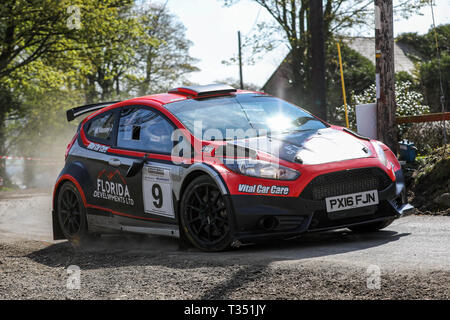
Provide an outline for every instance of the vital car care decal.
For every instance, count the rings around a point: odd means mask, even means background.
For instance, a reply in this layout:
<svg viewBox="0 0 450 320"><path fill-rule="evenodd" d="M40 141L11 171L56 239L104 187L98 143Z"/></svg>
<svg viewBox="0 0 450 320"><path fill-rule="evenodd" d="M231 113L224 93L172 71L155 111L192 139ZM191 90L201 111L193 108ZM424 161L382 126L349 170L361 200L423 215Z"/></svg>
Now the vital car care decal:
<svg viewBox="0 0 450 320"><path fill-rule="evenodd" d="M289 187L285 186L280 186L272 185L274 186L255 185L239 184L238 189L239 192L246 193L266 194L273 195L288 195L290 190L289 191Z"/></svg>
<svg viewBox="0 0 450 320"><path fill-rule="evenodd" d="M96 198L104 199L132 206L134 205L134 200L131 198L128 187L125 180L122 176L118 170L108 173L104 168L99 174L97 178L97 182L96 189L93 193L93 197Z"/></svg>
<svg viewBox="0 0 450 320"><path fill-rule="evenodd" d="M102 145L96 143L92 143L92 141L86 148L94 151L98 151L104 153L106 153L110 147Z"/></svg>
<svg viewBox="0 0 450 320"><path fill-rule="evenodd" d="M174 216L172 193L172 183L170 175L170 169L164 167L150 166L145 166L143 169L143 187L144 209L145 213L147 213L169 217L173 218Z"/></svg>

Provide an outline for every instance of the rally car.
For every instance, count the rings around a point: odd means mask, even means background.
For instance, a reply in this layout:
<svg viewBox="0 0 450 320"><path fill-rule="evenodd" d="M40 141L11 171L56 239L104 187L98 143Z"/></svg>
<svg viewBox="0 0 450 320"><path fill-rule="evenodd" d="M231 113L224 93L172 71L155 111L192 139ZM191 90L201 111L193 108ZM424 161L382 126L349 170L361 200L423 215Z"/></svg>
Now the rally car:
<svg viewBox="0 0 450 320"><path fill-rule="evenodd" d="M55 239L68 239L76 244L99 234L124 232L173 236L204 251L219 251L244 243L253 243L261 240L293 238L307 232L346 228L359 232L380 230L412 208L406 201L404 180L400 164L387 146L380 142L363 137L345 128L328 124L301 108L265 93L237 90L229 86L215 84L204 86L180 87L163 94L158 94L117 102L95 104L74 108L66 111L69 122L82 114L91 113L80 124L65 154L66 161L54 187L53 204L53 230Z"/></svg>

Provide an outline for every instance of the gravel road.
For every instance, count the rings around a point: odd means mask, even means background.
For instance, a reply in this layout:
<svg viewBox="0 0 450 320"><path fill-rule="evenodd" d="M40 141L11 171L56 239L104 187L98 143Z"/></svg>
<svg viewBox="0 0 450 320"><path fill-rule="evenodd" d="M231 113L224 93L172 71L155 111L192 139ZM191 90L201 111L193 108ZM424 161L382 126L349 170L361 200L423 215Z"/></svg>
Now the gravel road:
<svg viewBox="0 0 450 320"><path fill-rule="evenodd" d="M46 194L32 194L19 197L0 197L0 299L246 299L450 299L450 217L438 216L408 216L396 221L384 231L362 235L357 235L345 230L308 235L296 240L274 242L269 244L247 246L224 253L205 253L194 250L180 250L176 240L162 237L145 237L124 235L103 237L87 249L74 249L67 241L51 241L50 196ZM70 281L76 273L68 274L68 267L73 265L80 267L80 289L69 289L67 284L78 284Z"/></svg>

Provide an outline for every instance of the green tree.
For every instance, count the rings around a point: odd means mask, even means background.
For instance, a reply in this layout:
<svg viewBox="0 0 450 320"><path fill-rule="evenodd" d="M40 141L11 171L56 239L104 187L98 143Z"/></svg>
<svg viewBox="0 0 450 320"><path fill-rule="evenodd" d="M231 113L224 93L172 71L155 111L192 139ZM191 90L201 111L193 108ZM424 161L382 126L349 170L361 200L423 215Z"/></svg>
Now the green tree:
<svg viewBox="0 0 450 320"><path fill-rule="evenodd" d="M17 109L19 105L18 99L10 85L10 79L7 78L14 72L38 59L51 50L56 48L56 44L60 41L62 37L71 32L63 25L67 17L63 5L57 1L45 0L37 1L8 1L0 6L0 125L0 155L6 154L5 141L6 127L5 129L6 114L11 110ZM5 178L5 166L4 161L0 161L0 176Z"/></svg>
<svg viewBox="0 0 450 320"><path fill-rule="evenodd" d="M146 95L167 90L177 82L183 81L186 74L200 70L193 65L197 60L189 55L189 48L193 45L191 41L187 39L185 34L186 30L184 26L175 16L170 13L165 5L157 4L151 4L147 9L142 11L140 15L139 21L148 37L158 39L157 43L141 43L137 49L137 59L139 62L135 71L135 81L129 84L137 88L139 95Z"/></svg>
<svg viewBox="0 0 450 320"><path fill-rule="evenodd" d="M79 86L86 92L86 103L126 98L132 95L144 95L161 90L165 90L175 81L179 81L184 74L198 70L193 64L196 60L190 56L188 51L191 43L185 36L185 27L170 14L165 6L159 5L151 5L147 8L136 8L129 6L111 10L108 17L98 25L90 22L84 33L87 50L74 52L77 58L85 67L76 74L77 81L82 80ZM88 48L91 43L102 43L101 47ZM74 72L79 64L70 65Z"/></svg>
<svg viewBox="0 0 450 320"><path fill-rule="evenodd" d="M424 36L417 33L406 33L402 34L397 37L397 42L408 45L415 50L408 55L416 62L416 77L415 81L423 93L426 102L431 108L432 112L441 112L442 108L441 99L441 91L440 82L442 79L442 87L444 94L445 108L448 112L450 83L450 24L436 26L436 31L432 27ZM437 38L440 57L440 62L438 58L438 52L436 49L436 38Z"/></svg>
<svg viewBox="0 0 450 320"><path fill-rule="evenodd" d="M414 59L419 62L425 59L429 60L437 57L436 44L435 32L432 27L426 34L420 36L417 32L405 33L401 34L397 36L396 41L401 43L406 44L413 48L419 55L410 54L410 58ZM440 51L440 52L445 53L450 53L450 24L444 24L436 27L436 34Z"/></svg>
<svg viewBox="0 0 450 320"><path fill-rule="evenodd" d="M363 93L374 81L375 75L375 67L371 61L352 49L348 46L344 44L341 44L341 49L343 69L346 92L349 102L351 97L350 93L356 95ZM335 108L343 103L342 90L342 83L340 75L340 69L336 41L333 39L327 46L326 66L327 92L327 103L329 115L329 119L335 120L337 116Z"/></svg>
<svg viewBox="0 0 450 320"><path fill-rule="evenodd" d="M108 8L107 13L102 19L102 21L98 21L98 16L91 14L86 17L87 23L80 36L83 40L83 45L85 50L75 52L76 57L85 67L75 77L81 81L81 86L85 92L86 102L90 103L120 98L125 81L130 71L137 63L136 49L142 45L157 45L157 40L148 36L145 31L131 5L127 6ZM77 65L70 66L76 70ZM92 44L99 44L93 48Z"/></svg>
<svg viewBox="0 0 450 320"><path fill-rule="evenodd" d="M56 0L33 0L29 1L17 0L10 0L0 6L0 78L6 77L13 71L38 59L50 51L58 50L59 46L64 39L74 34L74 30L68 29L66 23L69 17L67 10L68 5Z"/></svg>
<svg viewBox="0 0 450 320"><path fill-rule="evenodd" d="M444 96L444 110L449 111L448 107L450 98L449 91L450 93L450 52L443 52L439 63L438 58L434 58L428 61L419 64L419 80L422 87L426 102L431 106L433 112L442 112L440 80L442 80L442 85ZM440 78L441 73L441 79Z"/></svg>
<svg viewBox="0 0 450 320"><path fill-rule="evenodd" d="M4 155L8 151L7 140L7 124L18 120L25 115L30 116L30 110L22 111L27 105L24 101L30 97L30 87L42 85L35 79L30 79L24 71L30 69L37 70L36 74L46 78L47 83L63 85L59 81L69 77L61 72L47 73L47 66L55 64L58 59L65 60L68 65L72 63L73 52L103 45L98 43L90 44L83 41L81 30L90 23L100 26L103 19L107 18L109 9L131 3L131 1L117 0L76 0L72 1L48 0L10 0L0 6L0 129L0 155ZM0 162L0 176L5 177L4 164ZM90 16L95 18L91 21L85 18ZM77 17L78 9L81 16ZM43 104L38 102L38 106ZM82 64L78 65L83 68Z"/></svg>
<svg viewBox="0 0 450 320"><path fill-rule="evenodd" d="M76 127L75 123L68 124L65 120L64 110L83 103L84 99L82 92L66 88L66 78L62 72L42 59L38 59L11 73L7 82L17 100L17 105L6 113L4 127L4 140L2 144L6 154L42 158L56 158L63 161L62 155L63 147L67 144ZM28 186L35 172L35 165L39 165L43 162L26 161L25 179ZM45 162L43 167L39 166L39 172L59 168Z"/></svg>
<svg viewBox="0 0 450 320"><path fill-rule="evenodd" d="M291 88L297 93L293 99L295 103L306 106L312 109L313 104L311 100L311 59L310 36L311 38L309 0L253 0L268 12L274 20L270 22L265 22L258 24L258 31L250 36L245 42L245 46L252 49L252 57L257 58L280 45L285 45L290 49L290 54L285 62L289 64L288 69L292 70ZM374 21L373 16L374 12L373 5L373 0L324 0L324 31L325 43L329 45L332 35L343 34L350 29L367 27L368 23ZM395 6L396 11L404 16L408 16L426 3L420 0L406 0L397 2ZM232 5L240 0L223 0L226 5Z"/></svg>
<svg viewBox="0 0 450 320"><path fill-rule="evenodd" d="M187 53L191 42L186 39L184 26L171 15L164 7L153 5L146 10L141 10L135 7L132 0L126 1L111 0L107 1L87 0L57 1L55 7L50 0L34 0L26 3L28 9L42 15L42 30L51 30L52 21L46 18L57 14L51 10L58 11L60 33L54 38L52 43L42 42L47 49L26 62L21 64L36 47L31 46L11 60L6 75L0 78L0 108L2 119L0 129L0 155L13 154L30 157L55 158L55 154L62 155L65 146L73 134L78 121L68 124L65 120L65 110L86 103L112 99L121 99L130 95L135 95L146 86L146 90L152 91L167 87L186 73L197 70L192 63L196 61ZM76 5L80 14L79 26L70 30L67 20L72 16L68 5ZM27 171L30 183L34 174L35 162L27 162ZM0 35L2 23L11 21L10 12L3 11L0 23ZM48 166L39 168L38 172L57 168ZM0 50L8 46L4 42L0 42ZM45 8L48 12L42 12L42 5L49 3ZM0 176L5 177L4 171L0 172ZM149 70L149 77L143 70ZM16 3L26 6L17 0Z"/></svg>

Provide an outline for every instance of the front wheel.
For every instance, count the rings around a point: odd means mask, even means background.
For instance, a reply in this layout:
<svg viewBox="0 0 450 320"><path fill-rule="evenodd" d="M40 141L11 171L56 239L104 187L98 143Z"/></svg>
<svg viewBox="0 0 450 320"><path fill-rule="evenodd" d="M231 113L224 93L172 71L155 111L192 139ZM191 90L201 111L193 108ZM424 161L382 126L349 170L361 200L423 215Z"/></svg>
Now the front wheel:
<svg viewBox="0 0 450 320"><path fill-rule="evenodd" d="M378 231L390 225L394 220L387 220L385 221L375 222L371 223L358 225L356 226L348 227L351 231L360 233L369 232L373 232Z"/></svg>
<svg viewBox="0 0 450 320"><path fill-rule="evenodd" d="M59 192L57 200L57 211L60 228L66 239L68 239L74 246L79 246L87 240L89 236L88 232L86 216L86 211L80 195L77 189L73 183L67 181L62 186Z"/></svg>
<svg viewBox="0 0 450 320"><path fill-rule="evenodd" d="M220 251L228 249L232 242L232 235L231 228L232 214L231 205L228 198L224 197L215 183L209 176L200 176L193 180L188 186L182 197L180 209L180 216L181 230L186 238L196 247L205 251Z"/></svg>

